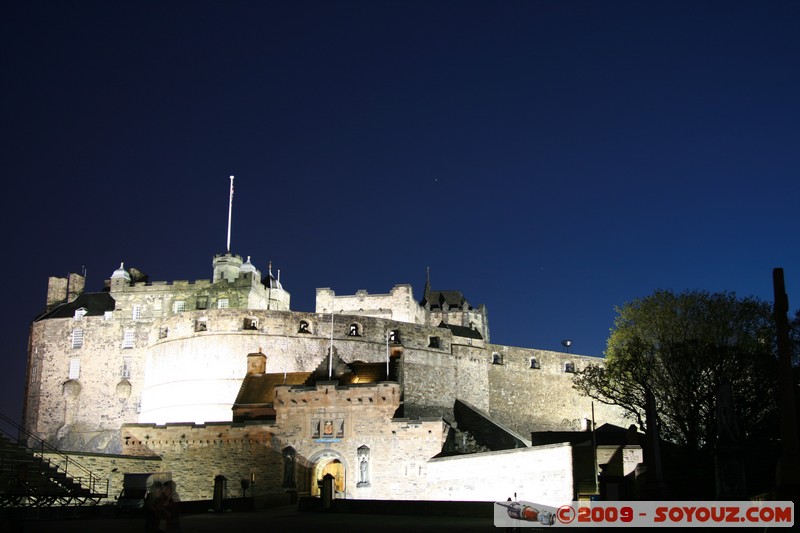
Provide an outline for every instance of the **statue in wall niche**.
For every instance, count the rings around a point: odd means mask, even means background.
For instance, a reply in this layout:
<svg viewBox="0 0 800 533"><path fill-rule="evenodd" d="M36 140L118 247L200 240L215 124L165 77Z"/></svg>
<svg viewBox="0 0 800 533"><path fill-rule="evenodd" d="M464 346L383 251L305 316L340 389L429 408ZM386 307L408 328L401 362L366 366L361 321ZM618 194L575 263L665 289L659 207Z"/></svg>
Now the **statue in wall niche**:
<svg viewBox="0 0 800 533"><path fill-rule="evenodd" d="M370 485L369 470L370 448L365 445L359 447L357 451L358 464L359 468L359 475L357 487L366 487Z"/></svg>
<svg viewBox="0 0 800 533"><path fill-rule="evenodd" d="M284 466L284 473L283 488L290 488L295 486L295 476L294 472L295 468L295 452L293 448L289 447L283 450Z"/></svg>
<svg viewBox="0 0 800 533"><path fill-rule="evenodd" d="M363 484L363 483L367 483L368 479L368 463L365 457L362 457L360 464L360 475L359 482Z"/></svg>

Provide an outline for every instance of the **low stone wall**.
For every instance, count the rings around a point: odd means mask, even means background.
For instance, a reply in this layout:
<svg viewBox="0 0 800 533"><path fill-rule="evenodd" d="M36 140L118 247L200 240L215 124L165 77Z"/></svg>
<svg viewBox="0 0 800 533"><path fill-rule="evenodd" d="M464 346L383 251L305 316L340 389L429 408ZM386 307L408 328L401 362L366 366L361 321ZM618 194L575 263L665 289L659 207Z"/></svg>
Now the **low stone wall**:
<svg viewBox="0 0 800 533"><path fill-rule="evenodd" d="M63 472L74 478L84 478L86 475L85 471L75 465L77 463L89 471L98 480L97 491L105 491L106 481L108 484L108 496L99 502L106 504L115 502L123 487L124 473L147 473L163 471L163 463L159 457L134 457L117 455L77 452L57 453L45 453L44 457ZM83 486L88 485L81 479Z"/></svg>
<svg viewBox="0 0 800 533"><path fill-rule="evenodd" d="M573 500L572 448L569 444L563 443L536 447L430 459L427 464L428 486L422 498L430 500L487 501L505 501L516 493L517 498L548 505L558 506Z"/></svg>

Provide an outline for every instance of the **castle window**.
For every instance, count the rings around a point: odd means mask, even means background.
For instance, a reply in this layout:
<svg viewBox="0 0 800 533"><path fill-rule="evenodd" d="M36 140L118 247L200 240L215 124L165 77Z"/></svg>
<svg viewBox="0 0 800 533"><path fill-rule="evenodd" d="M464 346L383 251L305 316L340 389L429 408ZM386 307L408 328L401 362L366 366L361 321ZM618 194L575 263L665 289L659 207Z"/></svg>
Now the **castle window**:
<svg viewBox="0 0 800 533"><path fill-rule="evenodd" d="M493 353L492 358L492 364L498 365L502 365L503 364L502 357L499 353Z"/></svg>
<svg viewBox="0 0 800 533"><path fill-rule="evenodd" d="M105 311L104 314L104 320L107 321L114 319L113 318L113 311Z"/></svg>
<svg viewBox="0 0 800 533"><path fill-rule="evenodd" d="M196 309L199 310L203 310L207 309L208 305L208 297L206 296L201 296L197 297L196 305Z"/></svg>
<svg viewBox="0 0 800 533"><path fill-rule="evenodd" d="M74 320L81 320L83 316L85 316L87 312L86 308L82 307L74 311Z"/></svg>
<svg viewBox="0 0 800 533"><path fill-rule="evenodd" d="M311 437L314 439L319 439L321 434L320 431L321 421L319 420L312 420L311 433Z"/></svg>
<svg viewBox="0 0 800 533"><path fill-rule="evenodd" d="M82 348L83 344L84 333L82 329L76 329L72 331L72 348Z"/></svg>
<svg viewBox="0 0 800 533"><path fill-rule="evenodd" d="M68 375L68 379L75 380L79 379L80 373L80 359L76 358L72 358L70 361Z"/></svg>
<svg viewBox="0 0 800 533"><path fill-rule="evenodd" d="M298 333L310 333L309 324L307 321L303 320L304 321L300 321Z"/></svg>
<svg viewBox="0 0 800 533"><path fill-rule="evenodd" d="M435 348L440 348L440 337L436 336L433 336L429 337L429 343L428 347Z"/></svg>
<svg viewBox="0 0 800 533"><path fill-rule="evenodd" d="M567 373L575 373L575 368L574 363L570 362L566 362L564 368L564 372Z"/></svg>
<svg viewBox="0 0 800 533"><path fill-rule="evenodd" d="M141 305L135 304L137 305L133 305L132 310L132 319L135 320L139 320L141 317Z"/></svg>
<svg viewBox="0 0 800 533"><path fill-rule="evenodd" d="M354 323L349 325L348 337L349 336L361 336L360 333L360 329L358 324Z"/></svg>
<svg viewBox="0 0 800 533"><path fill-rule="evenodd" d="M195 321L195 331L198 332L207 331L207 323L205 319L200 319Z"/></svg>
<svg viewBox="0 0 800 533"><path fill-rule="evenodd" d="M185 301L181 300L180 300L173 302L173 313L177 314L178 313L183 313L185 310Z"/></svg>
<svg viewBox="0 0 800 533"><path fill-rule="evenodd" d="M135 334L134 330L125 330L124 332L123 339L122 348L133 348L134 344Z"/></svg>
<svg viewBox="0 0 800 533"><path fill-rule="evenodd" d="M222 298L217 300L217 308L220 309L225 309L229 308L229 300L226 298Z"/></svg>
<svg viewBox="0 0 800 533"><path fill-rule="evenodd" d="M530 361L530 369L541 369L540 364L537 359L533 358L531 358Z"/></svg>
<svg viewBox="0 0 800 533"><path fill-rule="evenodd" d="M157 338L162 339L167 338L169 329L167 328L169 327L160 327L159 330L159 337Z"/></svg>
<svg viewBox="0 0 800 533"><path fill-rule="evenodd" d="M243 329L248 330L258 330L258 318L254 318L250 317L252 318L245 318L243 321Z"/></svg>
<svg viewBox="0 0 800 533"><path fill-rule="evenodd" d="M401 344L399 330L390 330L389 333L388 337L388 341L393 344Z"/></svg>
<svg viewBox="0 0 800 533"><path fill-rule="evenodd" d="M121 379L130 379L131 375L131 357L124 357L121 370Z"/></svg>

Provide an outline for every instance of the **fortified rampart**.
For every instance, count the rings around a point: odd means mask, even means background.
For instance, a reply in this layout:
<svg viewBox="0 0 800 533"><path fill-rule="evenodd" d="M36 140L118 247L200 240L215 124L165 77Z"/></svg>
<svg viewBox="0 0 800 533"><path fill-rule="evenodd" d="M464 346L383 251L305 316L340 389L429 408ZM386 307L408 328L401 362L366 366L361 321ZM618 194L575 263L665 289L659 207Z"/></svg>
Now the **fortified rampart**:
<svg viewBox="0 0 800 533"><path fill-rule="evenodd" d="M397 378L403 392L403 417L442 417L452 422L454 401L459 398L490 414L496 420L523 435L535 430L581 429L591 417L591 402L572 388L572 373L601 360L584 356L490 344L481 331L488 332L488 324L461 324L471 313L486 317L485 307L471 308L459 292L438 293L436 307L416 304L410 285L396 285L388 294L339 296L329 289L317 290L317 312L288 311L288 294L271 274L263 279L253 266L225 255L215 258L215 280L152 282L130 280L130 274L120 267L113 275L107 292L67 296L82 283L71 275L69 283L49 282L48 310L32 324L25 421L27 428L64 450L118 453L124 450L119 431L123 424L211 423L232 421L232 406L246 372L247 353L266 353L266 373L312 372L326 364L332 334L335 353L344 362L384 363L389 355L397 361ZM596 404L595 420L626 425L619 411ZM285 294L287 309L271 309L275 294ZM432 323L451 313L447 318L460 323ZM461 307L449 307L448 301L461 302Z"/></svg>
<svg viewBox="0 0 800 533"><path fill-rule="evenodd" d="M355 498L395 498L414 499L425 490L427 459L441 450L446 434L442 420L412 420L391 418L400 404L400 385L392 382L341 387L334 382L324 382L312 387L277 387L275 399L277 414L275 422L217 423L203 425L169 424L163 426L136 424L123 426L123 453L134 455L157 455L162 458L162 469L171 471L187 499L211 499L214 477L221 475L228 479L229 491L244 479L256 479L252 489L255 496L294 491L313 495L319 489L311 482L322 478L325 467L336 466L330 470L338 477L340 497ZM361 469L361 460L368 462L368 468Z"/></svg>

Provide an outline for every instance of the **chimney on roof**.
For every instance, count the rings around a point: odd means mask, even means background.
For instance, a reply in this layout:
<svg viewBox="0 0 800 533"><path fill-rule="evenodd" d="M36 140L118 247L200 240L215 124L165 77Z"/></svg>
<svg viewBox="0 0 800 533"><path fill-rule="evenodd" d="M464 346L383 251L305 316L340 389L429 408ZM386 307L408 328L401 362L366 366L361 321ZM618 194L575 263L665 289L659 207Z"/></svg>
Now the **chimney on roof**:
<svg viewBox="0 0 800 533"><path fill-rule="evenodd" d="M66 302L67 294L68 281L66 278L54 277L49 277L48 281L47 300L46 302L48 310L53 309L55 306Z"/></svg>
<svg viewBox="0 0 800 533"><path fill-rule="evenodd" d="M262 353L259 347L259 352L253 353L248 354L247 359L247 375L256 375L265 374L266 368L266 355Z"/></svg>
<svg viewBox="0 0 800 533"><path fill-rule="evenodd" d="M68 278L67 297L67 301L70 302L74 301L84 290L85 284L85 276L75 273L70 273Z"/></svg>
<svg viewBox="0 0 800 533"><path fill-rule="evenodd" d="M47 299L46 303L48 311L61 304L72 302L83 292L85 285L85 277L76 273L70 273L67 278L53 277L49 277L48 282Z"/></svg>

